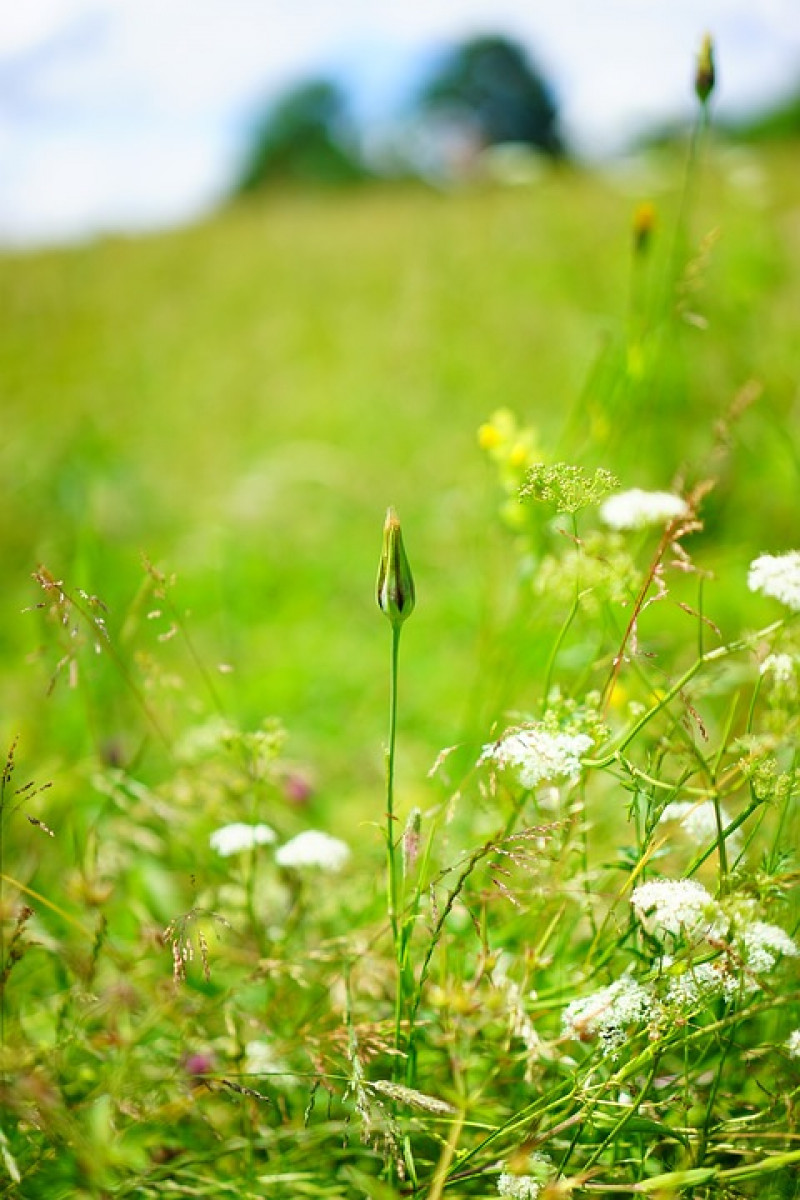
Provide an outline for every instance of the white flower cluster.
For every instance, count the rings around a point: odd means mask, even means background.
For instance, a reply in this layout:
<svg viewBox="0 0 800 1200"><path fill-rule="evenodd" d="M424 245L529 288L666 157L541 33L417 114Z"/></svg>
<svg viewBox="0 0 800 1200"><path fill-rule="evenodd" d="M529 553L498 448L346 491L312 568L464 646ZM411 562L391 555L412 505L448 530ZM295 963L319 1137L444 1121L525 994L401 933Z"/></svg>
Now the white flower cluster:
<svg viewBox="0 0 800 1200"><path fill-rule="evenodd" d="M717 821L714 805L711 801L673 801L666 806L659 820L659 824L676 820L691 841L701 847L705 847L711 842L716 842L718 837ZM735 830L725 838L727 849L735 854L741 849L741 835ZM724 831L730 823L731 817L722 805L718 814Z"/></svg>
<svg viewBox="0 0 800 1200"><path fill-rule="evenodd" d="M615 1049L623 1044L629 1027L633 1024L640 1024L647 1019L653 1009L653 996L651 992L627 975L613 983L569 1004L562 1015L562 1031L565 1036L583 1040L599 1036L608 1049Z"/></svg>
<svg viewBox="0 0 800 1200"><path fill-rule="evenodd" d="M786 1043L786 1048L789 1055L794 1058L800 1058L800 1028L791 1032Z"/></svg>
<svg viewBox="0 0 800 1200"><path fill-rule="evenodd" d="M278 865L285 868L296 869L314 868L338 873L350 857L350 850L346 843L321 831L307 830L296 836L279 848L274 857Z"/></svg>
<svg viewBox="0 0 800 1200"><path fill-rule="evenodd" d="M502 1197L507 1197L513 1200L536 1200L544 1186L553 1173L553 1164L545 1155L535 1152L529 1156L527 1173L514 1173L504 1170L499 1176L497 1182L497 1192Z"/></svg>
<svg viewBox="0 0 800 1200"><path fill-rule="evenodd" d="M671 493L659 491L647 491L636 488L610 496L602 503L599 510L602 521L608 526L617 530L634 530L656 525L666 526L672 520L687 515L689 508L685 500Z"/></svg>
<svg viewBox="0 0 800 1200"><path fill-rule="evenodd" d="M755 921L745 926L736 940L741 951L743 960L748 970L756 974L764 974L771 971L780 957L796 957L800 955L800 950L790 936L779 926L760 921Z"/></svg>
<svg viewBox="0 0 800 1200"><path fill-rule="evenodd" d="M738 982L735 976L725 969L724 962L705 962L689 968L680 975L670 980L666 995L666 1004L681 1009L692 1009L718 995L729 997L735 994L738 989Z"/></svg>
<svg viewBox="0 0 800 1200"><path fill-rule="evenodd" d="M761 676L771 676L776 685L788 685L795 681L795 661L791 655L785 653L769 654L761 664L760 671Z"/></svg>
<svg viewBox="0 0 800 1200"><path fill-rule="evenodd" d="M224 858L248 850L252 850L255 846L271 844L277 840L277 836L274 830L266 824L248 824L240 822L236 822L217 829L210 836L210 847L215 850Z"/></svg>
<svg viewBox="0 0 800 1200"><path fill-rule="evenodd" d="M479 763L492 759L499 767L515 769L521 785L528 790L543 782L567 781L571 782L579 777L581 769L581 757L587 753L592 745L592 739L588 735L579 733L552 732L541 724L530 728L508 731L497 742L484 746Z"/></svg>
<svg viewBox="0 0 800 1200"><path fill-rule="evenodd" d="M281 867L295 869L313 868L335 872L340 871L351 855L347 843L320 831L308 830L301 833L279 847L275 854L275 861ZM271 844L277 842L277 835L272 828L264 824L249 824L238 822L218 828L210 835L210 846L223 858L252 849L257 846Z"/></svg>
<svg viewBox="0 0 800 1200"><path fill-rule="evenodd" d="M800 552L793 551L776 556L765 554L755 559L750 565L748 577L748 586L750 590L776 599L793 611L800 611Z"/></svg>
<svg viewBox="0 0 800 1200"><path fill-rule="evenodd" d="M660 879L646 882L634 889L631 899L637 918L652 936L662 939L666 933L678 937L681 933L691 938L724 935L729 923L720 907L702 885L692 880L686 879L676 880Z"/></svg>

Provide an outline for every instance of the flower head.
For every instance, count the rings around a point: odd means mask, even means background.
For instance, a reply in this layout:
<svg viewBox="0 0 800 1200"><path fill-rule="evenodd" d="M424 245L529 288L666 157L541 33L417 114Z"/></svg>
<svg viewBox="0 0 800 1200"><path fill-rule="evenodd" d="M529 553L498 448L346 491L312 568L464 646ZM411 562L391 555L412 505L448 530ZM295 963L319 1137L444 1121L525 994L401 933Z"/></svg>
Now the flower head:
<svg viewBox="0 0 800 1200"><path fill-rule="evenodd" d="M730 996L736 992L738 985L737 977L725 969L724 964L705 962L690 967L670 981L666 995L666 1002L682 1010L691 1009L719 995Z"/></svg>
<svg viewBox="0 0 800 1200"><path fill-rule="evenodd" d="M376 595L378 605L396 629L411 615L415 605L415 591L413 577L404 546L400 523L394 509L388 508L385 521L382 550L377 580Z"/></svg>
<svg viewBox="0 0 800 1200"><path fill-rule="evenodd" d="M608 527L619 530L628 530L639 529L655 525L664 526L675 519L687 515L689 511L688 503L679 496L664 491L647 491L635 488L611 496L602 503L599 510L601 519Z"/></svg>
<svg viewBox="0 0 800 1200"><path fill-rule="evenodd" d="M666 806L661 815L659 824L671 821L677 821L690 840L700 846L705 846L718 839L717 817L714 805L711 801L673 801ZM741 838L736 830L726 837L726 845L732 852L737 853L741 847ZM731 820L729 813L720 805L719 811L720 821L724 831Z"/></svg>
<svg viewBox="0 0 800 1200"><path fill-rule="evenodd" d="M707 33L703 38L700 50L697 57L695 75L695 92L702 105L706 104L714 88L716 77L712 37Z"/></svg>
<svg viewBox="0 0 800 1200"><path fill-rule="evenodd" d="M791 1058L800 1058L800 1029L796 1029L790 1033L786 1043L786 1049Z"/></svg>
<svg viewBox="0 0 800 1200"><path fill-rule="evenodd" d="M350 857L350 850L346 843L321 831L308 830L299 834L283 845L276 852L275 859L279 866L296 869L314 868L338 873Z"/></svg>
<svg viewBox="0 0 800 1200"><path fill-rule="evenodd" d="M683 933L691 937L703 937L723 934L728 926L728 920L706 889L701 884L689 879L672 880L661 879L647 882L635 888L631 896L631 902L637 917L652 936L663 939L665 934L677 936Z"/></svg>
<svg viewBox="0 0 800 1200"><path fill-rule="evenodd" d="M750 971L756 974L765 974L772 970L780 956L796 957L800 954L800 950L791 937L780 927L765 922L755 921L745 926L737 940L740 947L745 964Z"/></svg>
<svg viewBox="0 0 800 1200"><path fill-rule="evenodd" d="M508 731L496 742L484 746L479 762L492 760L501 767L509 767L517 771L520 783L525 788L532 788L545 781L565 780L571 782L581 774L581 758L591 748L592 740L587 734L572 734L564 732L552 732L540 724L530 728Z"/></svg>
<svg viewBox="0 0 800 1200"><path fill-rule="evenodd" d="M514 1200L536 1200L543 1187L552 1176L554 1170L552 1162L544 1155L536 1152L528 1156L524 1173L505 1170L498 1176L497 1189L499 1195Z"/></svg>
<svg viewBox="0 0 800 1200"><path fill-rule="evenodd" d="M793 611L800 611L800 552L793 551L780 555L761 555L751 563L748 575L748 586L750 590L778 600Z"/></svg>
<svg viewBox="0 0 800 1200"><path fill-rule="evenodd" d="M617 1049L624 1041L628 1028L633 1024L641 1024L650 1014L653 1004L652 993L627 975L613 983L569 1004L562 1015L562 1030L565 1036L576 1038L583 1041L599 1036L609 1049Z"/></svg>
<svg viewBox="0 0 800 1200"><path fill-rule="evenodd" d="M253 848L258 845L270 844L276 841L277 836L274 830L266 824L249 824L237 822L222 827L214 831L210 837L210 846L224 858Z"/></svg>

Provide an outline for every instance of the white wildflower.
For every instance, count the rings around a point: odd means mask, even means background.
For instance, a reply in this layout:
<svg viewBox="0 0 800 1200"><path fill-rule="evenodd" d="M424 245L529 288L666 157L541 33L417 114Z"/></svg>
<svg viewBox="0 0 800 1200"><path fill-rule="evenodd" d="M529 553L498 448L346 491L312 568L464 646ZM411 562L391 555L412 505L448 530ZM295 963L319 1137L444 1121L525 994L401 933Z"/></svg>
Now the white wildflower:
<svg viewBox="0 0 800 1200"><path fill-rule="evenodd" d="M791 1032L786 1043L786 1049L791 1058L800 1058L800 1028Z"/></svg>
<svg viewBox="0 0 800 1200"><path fill-rule="evenodd" d="M497 1182L497 1192L502 1197L508 1197L512 1200L536 1200L544 1186L553 1173L553 1164L545 1155L535 1152L529 1156L526 1173L517 1173L504 1170L499 1176Z"/></svg>
<svg viewBox="0 0 800 1200"><path fill-rule="evenodd" d="M563 780L571 782L579 777L581 769L581 757L588 752L593 740L586 734L571 734L564 732L552 732L543 726L539 725L531 728L508 731L497 742L484 746L479 762L492 760L501 767L509 767L517 771L520 783L525 788L532 788L545 781Z"/></svg>
<svg viewBox="0 0 800 1200"><path fill-rule="evenodd" d="M610 496L601 505L599 511L602 521L612 528L619 530L639 529L655 525L664 526L674 519L687 515L689 507L684 499L671 493L659 491L647 491L635 488L630 490Z"/></svg>
<svg viewBox="0 0 800 1200"><path fill-rule="evenodd" d="M794 682L795 672L795 661L790 654L782 653L776 653L766 656L760 668L760 676L766 676L771 675L775 685L786 685Z"/></svg>
<svg viewBox="0 0 800 1200"><path fill-rule="evenodd" d="M346 843L321 831L307 830L296 836L279 848L275 856L278 865L288 868L316 868L327 871L338 872L350 858L350 849Z"/></svg>
<svg viewBox="0 0 800 1200"><path fill-rule="evenodd" d="M677 821L691 841L701 847L717 841L718 835L716 814L714 804L710 801L685 802L673 801L666 806L659 820L659 824L671 821ZM726 848L737 854L741 846L741 838L737 830L725 837ZM730 825L731 817L721 804L718 810L723 831Z"/></svg>
<svg viewBox="0 0 800 1200"><path fill-rule="evenodd" d="M284 1064L278 1059L269 1043L262 1040L251 1040L245 1046L244 1073L248 1075L264 1075L280 1073L285 1070Z"/></svg>
<svg viewBox="0 0 800 1200"><path fill-rule="evenodd" d="M666 996L667 1003L682 1009L692 1008L719 995L731 996L738 990L738 982L735 976L726 971L721 963L705 962L689 968L680 975L670 981Z"/></svg>
<svg viewBox="0 0 800 1200"><path fill-rule="evenodd" d="M686 879L678 880L661 879L647 882L634 889L631 899L637 917L650 934L655 937L662 937L665 933L677 936L683 933L692 937L720 936L726 932L729 921L705 888L695 881Z"/></svg>
<svg viewBox="0 0 800 1200"><path fill-rule="evenodd" d="M210 846L224 858L253 848L258 845L270 844L276 841L277 836L274 830L265 824L249 824L237 822L222 827L214 831L210 837Z"/></svg>
<svg viewBox="0 0 800 1200"><path fill-rule="evenodd" d="M562 1032L566 1036L584 1040L599 1036L609 1049L616 1049L623 1043L629 1025L643 1023L650 1014L653 1006L652 993L629 977L624 977L611 984L569 1004L562 1015Z"/></svg>
<svg viewBox="0 0 800 1200"><path fill-rule="evenodd" d="M760 921L755 921L744 928L737 939L746 967L755 974L764 974L772 970L780 956L797 957L800 951L791 937L780 927Z"/></svg>
<svg viewBox="0 0 800 1200"><path fill-rule="evenodd" d="M748 586L750 590L776 599L794 611L800 611L800 552L793 551L775 556L766 554L759 557L751 563L748 576Z"/></svg>

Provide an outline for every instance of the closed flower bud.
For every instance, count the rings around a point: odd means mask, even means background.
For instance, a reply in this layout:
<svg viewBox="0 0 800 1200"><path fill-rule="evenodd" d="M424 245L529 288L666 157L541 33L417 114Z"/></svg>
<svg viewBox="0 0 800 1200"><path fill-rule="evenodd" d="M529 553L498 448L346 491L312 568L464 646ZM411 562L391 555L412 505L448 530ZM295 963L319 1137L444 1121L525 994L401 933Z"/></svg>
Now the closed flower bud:
<svg viewBox="0 0 800 1200"><path fill-rule="evenodd" d="M388 508L384 527L383 544L378 574L376 596L378 605L394 627L399 627L412 613L415 603L415 591L412 573L405 550L399 521L393 509Z"/></svg>
<svg viewBox="0 0 800 1200"><path fill-rule="evenodd" d="M634 214L633 225L634 250L637 255L642 255L646 253L649 247L656 221L656 213L653 204L648 202L643 202L637 208Z"/></svg>
<svg viewBox="0 0 800 1200"><path fill-rule="evenodd" d="M697 59L695 78L695 91L702 104L706 104L715 84L715 70L712 39L707 33L703 39Z"/></svg>

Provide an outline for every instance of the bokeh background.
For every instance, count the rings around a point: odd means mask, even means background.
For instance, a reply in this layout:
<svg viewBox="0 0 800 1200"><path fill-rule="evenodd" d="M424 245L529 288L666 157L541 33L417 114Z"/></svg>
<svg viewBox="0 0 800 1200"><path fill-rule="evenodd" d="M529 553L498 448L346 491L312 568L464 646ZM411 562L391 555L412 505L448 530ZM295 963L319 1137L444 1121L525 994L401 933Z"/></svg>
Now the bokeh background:
<svg viewBox="0 0 800 1200"><path fill-rule="evenodd" d="M544 644L533 638L537 602L497 517L499 490L475 440L477 427L502 406L536 429L544 457L565 456L614 469L625 486L667 487L713 469L720 481L708 508L708 555L723 578L741 581L719 603L733 628L749 557L790 547L795 536L798 296L800 16L793 0L473 2L385 5L325 2L44 0L5 8L0 20L0 368L2 375L0 618L0 729L56 781L83 754L127 765L148 754L142 695L175 738L220 710L251 729L272 713L285 720L319 820L381 790L388 636L372 596L384 509L398 507L418 582L419 605L406 637L401 721L408 788L445 744L483 736L504 707L528 704L540 677ZM95 654L85 634L51 627L32 573L41 562L58 579L104 601L115 655ZM656 329L677 276L685 281L682 331L644 343L631 323L642 296L632 290L632 225L643 202L653 214L648 311ZM699 108L692 80L705 33L713 34L718 76L689 191L684 180ZM176 580L170 607L155 595L141 555ZM720 434L720 421L744 394L736 432Z"/></svg>

